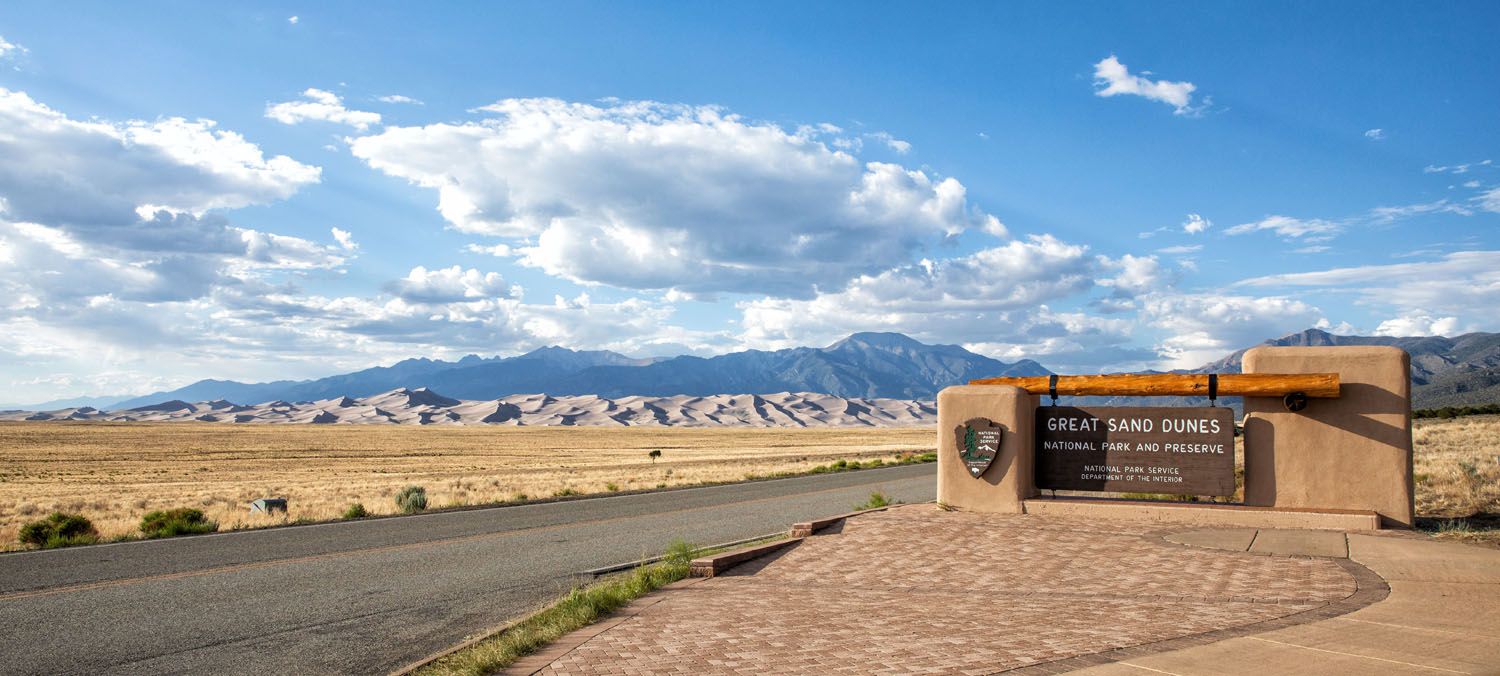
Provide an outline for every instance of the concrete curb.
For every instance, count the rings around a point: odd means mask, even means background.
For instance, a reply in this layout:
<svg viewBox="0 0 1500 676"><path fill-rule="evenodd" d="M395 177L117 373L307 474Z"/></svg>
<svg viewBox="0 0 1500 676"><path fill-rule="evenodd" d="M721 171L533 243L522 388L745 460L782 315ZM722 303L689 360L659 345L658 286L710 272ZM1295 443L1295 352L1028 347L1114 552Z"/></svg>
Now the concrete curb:
<svg viewBox="0 0 1500 676"><path fill-rule="evenodd" d="M631 569L663 560L666 556L656 556L630 562L618 564L582 571L575 575L596 577L610 573ZM781 537L781 533L772 533L709 546L705 549L714 549L732 547L774 538Z"/></svg>
<svg viewBox="0 0 1500 676"><path fill-rule="evenodd" d="M796 537L769 543L747 547L693 560L690 568L689 577L711 578L737 565L769 554L782 549L797 546L804 538Z"/></svg>
<svg viewBox="0 0 1500 676"><path fill-rule="evenodd" d="M846 519L865 514L888 510L890 506L852 512L840 515L807 522L794 523L791 528L789 536L795 538L800 538L812 536L818 531L833 525Z"/></svg>
<svg viewBox="0 0 1500 676"><path fill-rule="evenodd" d="M816 532L853 517L865 514L887 510L892 506L887 506L852 512L807 522L794 523L790 530L788 539L744 548L697 559L691 562L690 577L713 577L737 565L798 544L805 538L813 536Z"/></svg>

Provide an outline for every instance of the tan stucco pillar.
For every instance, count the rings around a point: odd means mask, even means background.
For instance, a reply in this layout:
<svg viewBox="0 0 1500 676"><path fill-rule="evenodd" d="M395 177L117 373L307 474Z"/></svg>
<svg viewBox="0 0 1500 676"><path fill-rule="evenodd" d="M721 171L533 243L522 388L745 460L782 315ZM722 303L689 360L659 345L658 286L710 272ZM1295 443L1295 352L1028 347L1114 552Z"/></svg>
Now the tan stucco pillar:
<svg viewBox="0 0 1500 676"><path fill-rule="evenodd" d="M1036 399L1020 388L1008 386L965 386L948 387L938 394L938 501L954 507L978 512L1023 513L1022 501L1035 496L1033 465L1033 430ZM967 420L980 417L989 419L1003 428L999 453L987 470L977 478L970 475L959 455L955 430Z"/></svg>
<svg viewBox="0 0 1500 676"><path fill-rule="evenodd" d="M1249 349L1242 360L1244 373L1339 373L1341 388L1338 399L1311 399L1304 411L1289 412L1280 398L1245 397L1245 503L1250 505L1298 508L1374 510L1386 525L1411 526L1413 522L1414 496L1410 394L1410 356L1402 349L1384 346L1315 347L1264 347Z"/></svg>

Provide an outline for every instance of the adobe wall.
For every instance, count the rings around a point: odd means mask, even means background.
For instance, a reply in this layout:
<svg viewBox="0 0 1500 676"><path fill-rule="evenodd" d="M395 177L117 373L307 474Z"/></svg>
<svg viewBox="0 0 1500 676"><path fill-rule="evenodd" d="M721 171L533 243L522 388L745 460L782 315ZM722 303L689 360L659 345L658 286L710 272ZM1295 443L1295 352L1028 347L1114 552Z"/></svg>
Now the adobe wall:
<svg viewBox="0 0 1500 676"><path fill-rule="evenodd" d="M1033 465L1033 435L1036 398L1017 387L964 385L946 388L938 394L938 475L937 498L939 502L958 508L977 512L1020 513L1024 511L1023 500L1035 496ZM967 420L980 417L987 418L1002 427L1000 451L988 469L978 478L972 477L959 457L955 430Z"/></svg>
<svg viewBox="0 0 1500 676"><path fill-rule="evenodd" d="M1341 389L1338 399L1311 399L1304 411L1288 412L1280 398L1245 397L1245 504L1275 507L1375 510L1387 525L1412 526L1414 511L1409 355L1399 348L1384 346L1336 347L1264 347L1250 349L1243 357L1244 373L1339 373Z"/></svg>

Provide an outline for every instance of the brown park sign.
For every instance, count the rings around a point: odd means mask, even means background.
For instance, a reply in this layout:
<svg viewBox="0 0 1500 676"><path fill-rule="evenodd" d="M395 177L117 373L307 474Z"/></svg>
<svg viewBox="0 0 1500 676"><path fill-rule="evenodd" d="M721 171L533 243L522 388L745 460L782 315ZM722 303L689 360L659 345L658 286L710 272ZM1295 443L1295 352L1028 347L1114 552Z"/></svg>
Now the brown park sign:
<svg viewBox="0 0 1500 676"><path fill-rule="evenodd" d="M1117 492L1140 492L1214 496L1229 496L1235 492L1234 457L1234 423L1231 409L1219 407L1089 407L1041 406L1036 411L1035 479L1037 488Z"/></svg>

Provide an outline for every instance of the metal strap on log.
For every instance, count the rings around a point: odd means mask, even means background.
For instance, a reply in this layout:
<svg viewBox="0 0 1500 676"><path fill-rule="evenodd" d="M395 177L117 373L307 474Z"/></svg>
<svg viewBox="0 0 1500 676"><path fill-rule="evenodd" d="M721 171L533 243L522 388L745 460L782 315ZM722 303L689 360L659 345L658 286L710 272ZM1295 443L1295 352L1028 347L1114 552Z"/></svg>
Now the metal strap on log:
<svg viewBox="0 0 1500 676"><path fill-rule="evenodd" d="M1103 375L1009 377L970 380L970 385L1007 385L1019 387L1032 394L1044 395L1103 396L1207 396L1211 395L1210 374L1111 374ZM1338 398L1341 392L1338 373L1301 374L1226 374L1216 375L1216 396L1283 397L1300 393L1309 398Z"/></svg>

